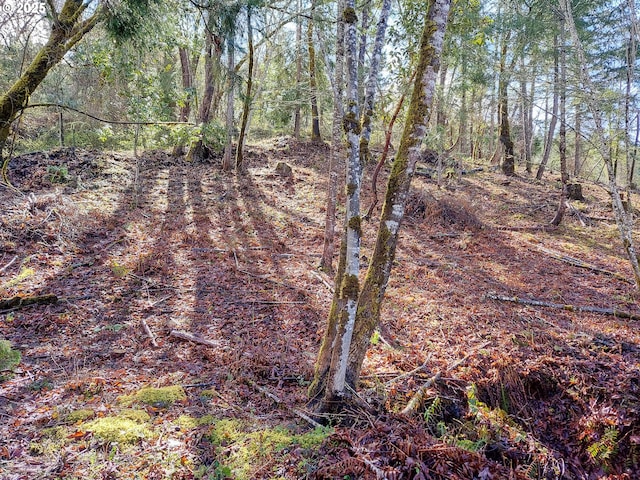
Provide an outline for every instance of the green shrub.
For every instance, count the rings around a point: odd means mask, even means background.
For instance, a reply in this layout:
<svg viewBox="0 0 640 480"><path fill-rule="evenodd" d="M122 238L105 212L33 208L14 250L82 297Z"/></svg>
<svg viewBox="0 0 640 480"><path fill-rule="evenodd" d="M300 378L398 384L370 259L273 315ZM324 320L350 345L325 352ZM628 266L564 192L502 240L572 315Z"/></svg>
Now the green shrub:
<svg viewBox="0 0 640 480"><path fill-rule="evenodd" d="M0 382L6 379L2 372L11 370L20 363L21 357L20 352L11 348L11 343L6 340L0 340Z"/></svg>

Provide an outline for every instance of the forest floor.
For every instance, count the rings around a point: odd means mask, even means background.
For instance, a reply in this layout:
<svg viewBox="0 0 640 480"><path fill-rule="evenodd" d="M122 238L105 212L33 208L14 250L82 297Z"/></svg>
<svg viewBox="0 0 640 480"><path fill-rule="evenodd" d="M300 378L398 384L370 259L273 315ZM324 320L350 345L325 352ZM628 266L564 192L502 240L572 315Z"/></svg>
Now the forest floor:
<svg viewBox="0 0 640 480"><path fill-rule="evenodd" d="M505 479L509 478L640 479L640 338L638 298L605 191L595 184L584 183L586 201L575 203L558 230L545 229L555 212L560 190L556 174L547 174L548 181L537 183L523 175L509 179L488 169L438 188L434 181L417 176L382 314L382 333L374 335L365 363L358 405L332 427L314 428L300 415L308 410L306 393L331 300L332 279L317 270L323 240L328 148L279 139L250 147L247 176L222 173L219 163L191 164L158 151L139 156L69 149L20 156L10 163L10 179L21 194L0 187L0 300L50 294L57 296L56 303L25 305L8 302L0 313L0 336L21 353L21 363L0 376L0 479L335 479ZM501 297L624 311L633 317L517 303ZM430 381L424 403L414 416L400 413L416 391ZM364 227L363 264L375 241L376 221ZM279 160L293 166L293 178L282 177L274 171ZM570 264L571 257L616 275ZM366 173L364 203L368 206L370 172Z"/></svg>

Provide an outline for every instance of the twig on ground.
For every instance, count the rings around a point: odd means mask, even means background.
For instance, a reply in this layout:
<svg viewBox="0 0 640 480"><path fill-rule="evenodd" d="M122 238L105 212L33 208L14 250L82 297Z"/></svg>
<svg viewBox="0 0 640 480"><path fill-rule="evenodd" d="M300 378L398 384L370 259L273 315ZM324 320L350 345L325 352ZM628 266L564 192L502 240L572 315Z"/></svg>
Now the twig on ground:
<svg viewBox="0 0 640 480"><path fill-rule="evenodd" d="M310 273L321 281L321 282L332 294L335 291L332 285L317 272L311 269Z"/></svg>
<svg viewBox="0 0 640 480"><path fill-rule="evenodd" d="M433 356L430 352L427 357L423 363L419 366L408 372L399 375L385 382L384 386L387 387L391 386L392 384L409 377L419 372L424 369Z"/></svg>
<svg viewBox="0 0 640 480"><path fill-rule="evenodd" d="M292 408L287 405L278 397L265 388L259 385L253 381L249 379L244 380L251 386L272 400L280 406L283 406L290 410L295 414L313 426L317 428L323 426L304 413L298 409Z"/></svg>
<svg viewBox="0 0 640 480"><path fill-rule="evenodd" d="M170 332L170 336L197 343L216 348L220 347L220 343L215 341L208 340L192 334L183 331L177 330L173 330Z"/></svg>
<svg viewBox="0 0 640 480"><path fill-rule="evenodd" d="M18 257L17 255L13 257L7 264L0 268L0 273L2 272L12 265Z"/></svg>
<svg viewBox="0 0 640 480"><path fill-rule="evenodd" d="M146 334L150 338L151 342L154 347L158 347L159 346L154 335L145 319L142 319L141 322Z"/></svg>
<svg viewBox="0 0 640 480"><path fill-rule="evenodd" d="M462 358L451 364L444 370L440 370L433 376L427 380L413 396L401 413L407 415L416 411L423 402L428 390L431 386L434 383L440 379L443 373L446 373L454 369L465 362L479 350L487 346L491 342L485 342L474 348Z"/></svg>

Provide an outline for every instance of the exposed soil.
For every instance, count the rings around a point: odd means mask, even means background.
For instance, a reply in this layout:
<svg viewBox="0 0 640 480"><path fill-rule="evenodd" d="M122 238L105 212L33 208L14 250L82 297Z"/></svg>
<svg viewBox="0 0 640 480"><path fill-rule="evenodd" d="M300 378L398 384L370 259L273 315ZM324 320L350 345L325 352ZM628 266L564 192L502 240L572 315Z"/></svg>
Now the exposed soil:
<svg viewBox="0 0 640 480"><path fill-rule="evenodd" d="M0 186L0 299L56 294L56 304L27 306L0 311L0 335L21 352L22 361L0 386L0 479L111 478L279 478L500 479L505 478L640 479L640 327L636 319L492 300L488 294L570 305L616 309L640 316L632 277L603 188L584 183L585 202L574 202L560 229L545 229L555 212L559 191L555 176L542 185L525 178L508 179L487 169L439 189L432 180L416 178L384 309L381 336L375 336L364 366L359 405L315 448L280 448L252 457L249 474L223 468L239 450L233 439L212 440L212 424L184 425L183 416L238 420L248 433L281 427L300 435L310 427L294 410L305 411L306 395L331 298L329 277L317 271L324 231L327 148L280 139L248 149L249 174L239 177L222 172L218 163L192 164L160 152L147 152L137 159L121 154L67 149L18 157L10 164L10 179L21 194ZM99 419L122 411L122 397L146 387L181 385L187 398L167 405L144 404L153 434L125 446L102 439L70 413L88 409ZM399 413L419 387L440 371L417 415L408 417ZM624 276L620 278L563 262L549 250ZM375 240L376 221L364 225L364 264ZM172 330L189 333L214 343L206 346L171 335ZM274 167L282 160L294 168L292 179L279 176ZM448 367L467 355L466 360L452 370Z"/></svg>

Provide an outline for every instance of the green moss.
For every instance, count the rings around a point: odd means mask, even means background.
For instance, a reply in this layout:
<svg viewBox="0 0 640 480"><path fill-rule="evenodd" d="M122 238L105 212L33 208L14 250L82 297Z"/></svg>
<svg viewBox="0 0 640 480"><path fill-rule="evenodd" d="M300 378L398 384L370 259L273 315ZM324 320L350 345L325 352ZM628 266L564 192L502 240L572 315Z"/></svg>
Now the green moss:
<svg viewBox="0 0 640 480"><path fill-rule="evenodd" d="M92 432L94 436L106 442L114 442L122 444L133 444L141 439L150 437L152 433L147 424L143 423L119 416L112 416L98 419L88 423L84 426L86 430Z"/></svg>
<svg viewBox="0 0 640 480"><path fill-rule="evenodd" d="M81 422L92 418L95 416L95 412L90 409L80 409L71 412L66 416L66 420L71 423Z"/></svg>
<svg viewBox="0 0 640 480"><path fill-rule="evenodd" d="M31 268L22 267L22 268L16 277L6 282L2 286L2 288L8 288L13 287L19 284L23 281L32 276L35 275L35 270Z"/></svg>
<svg viewBox="0 0 640 480"><path fill-rule="evenodd" d="M11 370L20 363L21 357L20 352L11 348L11 343L6 340L0 340L0 371ZM0 373L0 382L4 378L2 373Z"/></svg>
<svg viewBox="0 0 640 480"><path fill-rule="evenodd" d="M358 20L357 15L354 8L350 7L348 7L344 9L343 14L343 19L345 23L349 24L353 24L357 23Z"/></svg>
<svg viewBox="0 0 640 480"><path fill-rule="evenodd" d="M138 409L125 409L118 414L119 417L127 419L139 423L144 423L150 421L151 417L146 411Z"/></svg>
<svg viewBox="0 0 640 480"><path fill-rule="evenodd" d="M170 386L157 388L147 387L140 390L134 394L119 397L119 401L125 405L129 405L136 402L142 403L156 407L165 408L170 406L176 402L186 400L186 395L183 388L179 385Z"/></svg>
<svg viewBox="0 0 640 480"><path fill-rule="evenodd" d="M354 216L349 219L348 225L349 227L350 228L355 231L361 236L362 234L361 221L361 217L359 216Z"/></svg>
<svg viewBox="0 0 640 480"><path fill-rule="evenodd" d="M341 291L342 298L353 299L357 298L360 290L358 277L356 275L352 275L346 274L343 280Z"/></svg>
<svg viewBox="0 0 640 480"><path fill-rule="evenodd" d="M210 441L217 446L226 446L225 451L230 452L228 458L219 460L231 471L230 477L241 480L254 478L255 469L261 467L268 459L278 455L285 455L287 450L295 446L299 446L305 449L317 449L326 437L333 432L328 428L318 428L304 434L295 434L282 427L269 428L250 432L244 430L243 425L234 420L223 419L217 422L212 429L209 435Z"/></svg>
<svg viewBox="0 0 640 480"><path fill-rule="evenodd" d="M216 423L217 419L211 415L205 415L201 417L192 417L188 415L181 415L176 419L175 423L182 428L187 430L191 430L196 428L200 426L208 425L212 425Z"/></svg>
<svg viewBox="0 0 640 480"><path fill-rule="evenodd" d="M352 196L356 191L357 189L357 185L353 183L349 183L346 188L346 192L348 196Z"/></svg>

